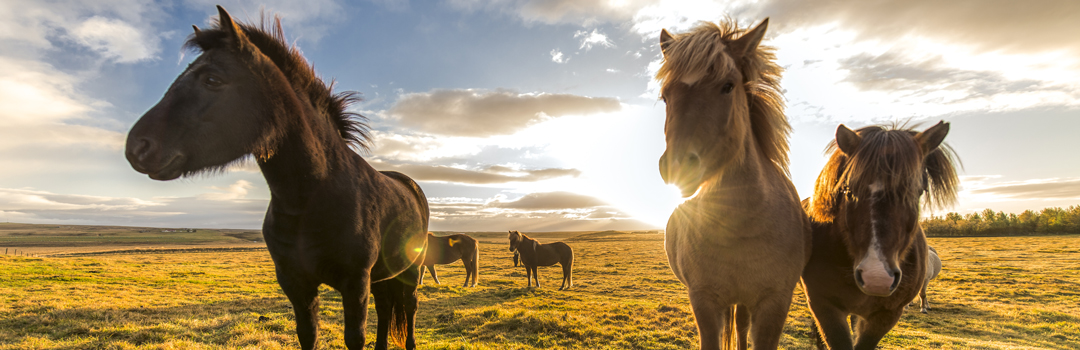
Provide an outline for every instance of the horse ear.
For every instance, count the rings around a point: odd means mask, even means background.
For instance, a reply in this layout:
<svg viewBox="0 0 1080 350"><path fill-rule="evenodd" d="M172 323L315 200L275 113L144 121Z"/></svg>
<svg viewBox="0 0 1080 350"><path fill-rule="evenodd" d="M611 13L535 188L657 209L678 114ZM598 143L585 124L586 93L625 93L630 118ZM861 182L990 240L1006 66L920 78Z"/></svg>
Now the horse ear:
<svg viewBox="0 0 1080 350"><path fill-rule="evenodd" d="M930 153L939 146L940 146L950 129L950 124L940 120L938 124L916 135L915 138L923 152L924 155Z"/></svg>
<svg viewBox="0 0 1080 350"><path fill-rule="evenodd" d="M675 41L674 37L665 29L662 29L660 35L660 43L662 54L666 55L667 50Z"/></svg>
<svg viewBox="0 0 1080 350"><path fill-rule="evenodd" d="M739 57L744 57L747 53L754 52L764 37L764 35L768 26L769 19L767 18L753 29L747 32L737 39L730 43L729 47L730 47L732 53Z"/></svg>
<svg viewBox="0 0 1080 350"><path fill-rule="evenodd" d="M216 5L219 13L219 28L228 34L230 38L235 39L238 44L246 41L246 36L243 31L235 21L231 17L225 9L220 5Z"/></svg>
<svg viewBox="0 0 1080 350"><path fill-rule="evenodd" d="M200 34L201 36L201 30L196 26L198 25L192 25L194 32L194 34L197 38Z"/></svg>
<svg viewBox="0 0 1080 350"><path fill-rule="evenodd" d="M854 154L861 142L861 137L856 133L841 123L836 130L836 143L839 149L845 154L850 156Z"/></svg>

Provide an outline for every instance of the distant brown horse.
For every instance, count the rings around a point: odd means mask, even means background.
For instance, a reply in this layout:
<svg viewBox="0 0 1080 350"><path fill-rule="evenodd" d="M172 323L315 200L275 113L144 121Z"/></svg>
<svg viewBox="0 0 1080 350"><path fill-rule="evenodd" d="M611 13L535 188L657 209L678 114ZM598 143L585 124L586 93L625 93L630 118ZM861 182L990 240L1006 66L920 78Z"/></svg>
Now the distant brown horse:
<svg viewBox="0 0 1080 350"><path fill-rule="evenodd" d="M414 320L418 304L416 289L425 247L429 210L424 193L410 177L396 172L380 172L371 167L352 147L366 149L369 141L362 117L346 110L357 99L354 92L334 93L331 86L320 79L298 50L287 43L278 21L270 28L236 23L220 5L216 28L195 31L184 45L202 52L180 75L156 105L146 112L132 128L126 142L126 158L135 170L157 180L171 180L184 176L224 171L229 165L252 154L269 187L271 197L262 230L280 287L293 305L300 348L315 349L318 332L319 286L325 283L342 294L345 346L353 350L364 349L369 294L373 295L378 320L375 350L387 349L388 339L407 349L415 349Z"/></svg>
<svg viewBox="0 0 1080 350"><path fill-rule="evenodd" d="M435 264L449 264L459 260L463 262L466 272L466 278L463 287L476 286L478 275L478 269L479 251L476 240L464 234L457 234L440 237L428 232L426 257L423 264L430 272L432 277L436 283L440 284L435 268ZM420 283L423 284L424 270L420 269Z"/></svg>
<svg viewBox="0 0 1080 350"><path fill-rule="evenodd" d="M673 212L667 224L665 247L672 271L686 286L699 331L701 349L747 348L751 332L755 349L777 349L792 298L792 293L810 253L810 227L793 185L787 174L789 125L783 111L783 99L780 93L780 71L771 48L760 46L768 24L766 20L751 30L738 29L733 23L703 23L688 33L673 36L665 30L661 32L660 43L664 61L656 76L661 82L661 96L666 104L665 136L667 148L659 163L660 172L665 182L676 185L688 199Z"/></svg>
<svg viewBox="0 0 1080 350"><path fill-rule="evenodd" d="M817 179L813 197L805 203L813 224L813 254L802 278L808 302L816 323L814 329L816 346L833 350L852 349L874 349L880 340L899 320L905 306L911 302L925 283L928 250L925 237L918 223L920 216L920 199L925 194L926 205L950 203L955 200L958 182L952 151L941 143L949 131L949 124L942 122L922 132L901 128L870 126L853 131L842 125L838 127L835 140L828 147L831 157ZM852 330L856 338L853 345Z"/></svg>
<svg viewBox="0 0 1080 350"><path fill-rule="evenodd" d="M527 270L527 283L530 288L534 280L538 289L540 287L537 266L552 266L560 263L563 271L562 285L559 290L569 289L572 285L572 269L574 261L574 253L567 243L559 242L544 244L517 231L509 231L509 250L519 254L521 264Z"/></svg>
<svg viewBox="0 0 1080 350"><path fill-rule="evenodd" d="M936 250L932 247L928 247L929 251L927 262L927 272L919 295L921 302L921 313L927 313L930 309L930 305L927 298L927 291L929 282L938 276L942 268L942 264L939 256Z"/></svg>

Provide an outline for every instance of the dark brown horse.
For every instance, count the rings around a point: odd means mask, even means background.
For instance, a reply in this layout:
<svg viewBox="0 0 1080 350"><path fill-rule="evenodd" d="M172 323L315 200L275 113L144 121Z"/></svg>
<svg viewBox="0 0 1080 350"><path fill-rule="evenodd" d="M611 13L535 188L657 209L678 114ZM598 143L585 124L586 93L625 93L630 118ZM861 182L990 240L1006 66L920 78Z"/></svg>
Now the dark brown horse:
<svg viewBox="0 0 1080 350"><path fill-rule="evenodd" d="M805 204L813 223L813 253L802 278L809 305L816 322L815 337L818 347L832 349L874 349L880 340L898 322L904 309L919 292L924 283L928 252L925 236L919 225L921 197L927 206L954 202L958 183L951 149L941 144L949 130L949 124L942 122L922 132L902 128L866 127L853 131L842 125L838 127L835 141L826 149L832 155L816 181L814 196ZM852 330L856 338L853 345Z"/></svg>
<svg viewBox="0 0 1080 350"><path fill-rule="evenodd" d="M427 267L436 283L440 285L435 268L435 264L449 264L461 259L466 270L466 277L463 287L476 286L478 275L478 269L479 251L476 240L464 234L457 234L441 237L436 236L429 231L427 241L427 249L423 266ZM421 267L420 276L420 283L423 283L424 271Z"/></svg>
<svg viewBox="0 0 1080 350"><path fill-rule="evenodd" d="M699 331L701 349L747 348L749 333L755 349L777 349L796 284L810 254L809 222L799 203L795 188L787 175L789 125L783 111L783 100L779 89L780 71L771 48L759 46L767 27L767 20L751 30L737 29L733 23L703 23L690 32L673 36L665 30L659 35L664 62L657 75L666 107L665 135L667 148L659 163L660 172L665 182L675 184L688 199L675 210L667 224L665 247L672 271L686 286Z"/></svg>
<svg viewBox="0 0 1080 350"><path fill-rule="evenodd" d="M159 103L146 112L132 128L127 138L126 157L134 169L156 180L170 180L206 172L222 171L236 161L253 154L270 188L271 198L263 225L265 241L275 265L278 282L294 307L298 339L302 349L314 349L318 338L319 286L325 283L341 293L344 312L344 340L348 349L364 349L369 293L375 296L378 326L375 349L386 349L388 336L399 346L414 350L413 320L418 306L416 287L426 244L429 209L421 188L403 173L376 171L349 146L367 148L367 126L345 109L355 98L355 92L336 93L318 77L297 49L286 44L279 21L270 29L235 22L221 6L216 28L195 31L185 46L202 52L172 84Z"/></svg>
<svg viewBox="0 0 1080 350"><path fill-rule="evenodd" d="M538 289L540 287L537 266L552 266L560 263L563 271L562 285L559 290L569 289L573 285L572 278L572 269L574 261L574 255L570 246L562 242L544 244L517 231L509 231L509 250L516 252L519 256L521 265L525 267L527 274L527 283L530 288L534 280Z"/></svg>

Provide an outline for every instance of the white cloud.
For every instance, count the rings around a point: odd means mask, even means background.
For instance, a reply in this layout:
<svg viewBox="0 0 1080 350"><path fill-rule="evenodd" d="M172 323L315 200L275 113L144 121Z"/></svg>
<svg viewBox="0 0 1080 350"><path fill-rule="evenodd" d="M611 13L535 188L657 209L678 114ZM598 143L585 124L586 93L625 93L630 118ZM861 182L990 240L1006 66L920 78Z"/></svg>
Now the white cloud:
<svg viewBox="0 0 1080 350"><path fill-rule="evenodd" d="M449 90L440 89L425 93L412 93L401 96L388 113L405 127L428 134L480 137L511 134L546 119L572 115L583 115L613 112L622 109L619 101L613 98L589 97L567 94L533 93L520 93L508 90L489 91L468 89L464 90Z"/></svg>
<svg viewBox="0 0 1080 350"><path fill-rule="evenodd" d="M566 63L569 59L569 57L564 57L564 55L561 51L557 49L553 49L550 53L553 62L563 64L561 63Z"/></svg>
<svg viewBox="0 0 1080 350"><path fill-rule="evenodd" d="M269 201L265 199L248 199L242 198L251 184L241 181L226 189L215 189L223 192L210 193L191 197L162 197L146 200L137 198L94 196L62 194L36 190L0 188L0 221L10 221L30 223L108 224L113 225L172 227L242 228L259 228Z"/></svg>
<svg viewBox="0 0 1080 350"><path fill-rule="evenodd" d="M614 48L615 46L608 38L605 34L601 33L595 28L591 33L586 31L577 31L574 36L576 38L580 38L581 42L580 48L584 49L587 51L596 46L601 46L609 48Z"/></svg>
<svg viewBox="0 0 1080 350"><path fill-rule="evenodd" d="M71 34L79 43L99 52L105 57L121 63L135 62L155 58L159 50L159 38L155 35L148 35L131 25L120 20L94 16L71 29Z"/></svg>

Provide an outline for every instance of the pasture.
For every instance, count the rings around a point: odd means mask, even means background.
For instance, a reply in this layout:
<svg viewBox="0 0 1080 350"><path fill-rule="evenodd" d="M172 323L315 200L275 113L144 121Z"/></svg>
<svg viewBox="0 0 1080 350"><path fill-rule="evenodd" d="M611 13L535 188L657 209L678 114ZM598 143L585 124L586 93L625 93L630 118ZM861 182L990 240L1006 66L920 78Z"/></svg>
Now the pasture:
<svg viewBox="0 0 1080 350"><path fill-rule="evenodd" d="M292 309L275 281L272 262L265 250L224 250L211 252L161 252L145 251L36 258L0 255L0 349L297 349ZM546 243L564 239L575 251L574 289L558 292L559 267L539 267L541 288L525 288L524 268L513 268L505 232L470 234L481 242L479 287L461 288L465 272L460 263L438 266L442 286L429 279L419 290L422 305L417 317L417 341L420 349L691 349L697 346L696 331L683 285L670 272L664 255L662 234L647 232L526 233ZM932 311L926 315L909 306L899 325L882 341L882 349L1080 349L1080 236L1046 236L1042 237L934 238L928 240L941 253L944 269L929 291ZM338 293L322 287L320 349L343 349L341 304ZM784 349L809 349L809 312L798 288L781 344ZM367 333L374 340L375 324L369 321ZM368 307L374 321L374 303Z"/></svg>

